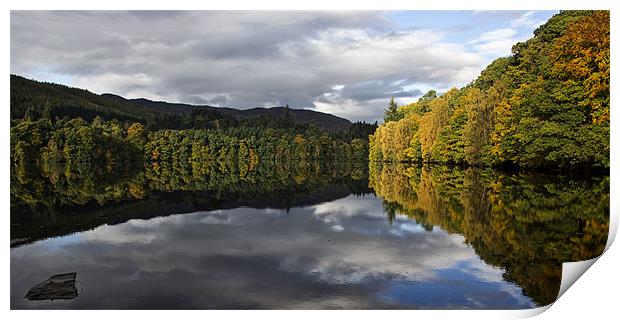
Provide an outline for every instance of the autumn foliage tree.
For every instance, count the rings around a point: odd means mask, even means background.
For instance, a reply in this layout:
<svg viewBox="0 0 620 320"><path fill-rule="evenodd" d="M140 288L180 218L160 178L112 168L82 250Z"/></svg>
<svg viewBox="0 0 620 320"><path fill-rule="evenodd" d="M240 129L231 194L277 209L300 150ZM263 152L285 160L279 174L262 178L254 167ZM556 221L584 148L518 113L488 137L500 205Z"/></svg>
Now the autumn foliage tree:
<svg viewBox="0 0 620 320"><path fill-rule="evenodd" d="M398 109L405 119L384 123L370 139L370 161L400 161L466 164L480 166L516 166L526 168L609 168L609 35L610 24L608 11L564 11L554 16L545 24L535 30L533 38L513 46L512 55L495 60L477 78L464 88L452 89L440 96L431 91L416 102ZM403 153L401 132L395 129L414 121L418 127L407 132L408 151ZM395 113L388 108L385 115Z"/></svg>

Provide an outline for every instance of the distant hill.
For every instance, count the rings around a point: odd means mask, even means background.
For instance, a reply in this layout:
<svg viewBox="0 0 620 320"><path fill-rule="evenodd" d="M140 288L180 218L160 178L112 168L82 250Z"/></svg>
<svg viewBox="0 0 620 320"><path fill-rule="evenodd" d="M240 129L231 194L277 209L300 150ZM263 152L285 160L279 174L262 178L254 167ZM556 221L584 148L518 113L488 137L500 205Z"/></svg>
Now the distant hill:
<svg viewBox="0 0 620 320"><path fill-rule="evenodd" d="M142 98L136 99L126 99L120 96L106 93L100 96L116 101L128 102L154 111L181 114L190 114L197 110L207 110L234 117L239 120L244 119L250 119L263 117L270 118L280 118L286 116L287 110L285 107L238 109L223 107L216 107L205 105L194 105L178 103L172 103L161 101L154 101ZM290 115L296 124L312 124L324 130L332 132L336 132L348 129L353 125L349 120L329 114L305 109L299 109L289 108Z"/></svg>
<svg viewBox="0 0 620 320"><path fill-rule="evenodd" d="M98 116L108 120L132 121L145 123L154 129L170 128L175 129L192 126L191 115L198 111L202 116L212 121L217 118L236 120L260 118L281 118L286 116L287 112L286 108L281 107L271 108L255 108L246 110L163 102L144 99L126 99L120 96L112 94L96 94L86 90L53 83L35 81L16 75L10 75L10 113L11 119L20 119L27 116L37 118L42 116L75 118L80 117L88 121ZM308 110L291 108L288 113L296 124L312 124L321 129L331 132L336 132L348 129L353 125L349 120L329 114Z"/></svg>
<svg viewBox="0 0 620 320"><path fill-rule="evenodd" d="M16 75L10 75L10 119L19 119L28 116L40 117L44 114L56 116L81 117L88 120L98 116L108 120L115 119L122 121L136 121L145 122L155 117L155 113L151 110L122 100L113 101L83 89L75 88L53 83L35 81Z"/></svg>

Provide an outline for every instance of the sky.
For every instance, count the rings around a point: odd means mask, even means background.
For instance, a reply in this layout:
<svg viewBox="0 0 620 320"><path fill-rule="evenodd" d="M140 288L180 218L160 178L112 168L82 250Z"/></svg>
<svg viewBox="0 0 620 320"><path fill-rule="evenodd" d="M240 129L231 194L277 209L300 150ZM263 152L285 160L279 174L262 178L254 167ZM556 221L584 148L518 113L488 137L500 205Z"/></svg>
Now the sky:
<svg viewBox="0 0 620 320"><path fill-rule="evenodd" d="M96 93L113 93L129 98L139 98L244 109L259 107L289 106L334 114L355 121L380 121L391 96L401 105L413 102L430 89L443 92L452 87L460 87L475 79L483 68L496 58L509 55L512 45L532 37L532 32L553 15L554 11L215 11L11 11L11 73L37 80L53 82L86 89Z"/></svg>

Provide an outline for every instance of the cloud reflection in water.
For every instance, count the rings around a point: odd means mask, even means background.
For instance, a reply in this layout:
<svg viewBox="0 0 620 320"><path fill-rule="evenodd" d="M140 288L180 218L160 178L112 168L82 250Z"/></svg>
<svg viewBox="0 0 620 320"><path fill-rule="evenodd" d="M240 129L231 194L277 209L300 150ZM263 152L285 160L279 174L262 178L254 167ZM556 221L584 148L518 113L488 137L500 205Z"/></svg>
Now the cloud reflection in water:
<svg viewBox="0 0 620 320"><path fill-rule="evenodd" d="M485 264L460 235L451 235L436 227L429 232L412 220L401 217L388 224L380 199L373 196L349 196L341 199L309 207L293 208L288 213L284 210L241 208L167 216L146 220L132 220L115 226L103 225L93 230L69 236L45 240L11 250L11 265L20 267L11 269L11 304L13 308L328 308L529 308L535 305L517 286L502 279L502 270ZM80 298L69 301L31 302L21 298L29 286L43 275L63 272L69 269L77 271L84 285L84 293Z"/></svg>

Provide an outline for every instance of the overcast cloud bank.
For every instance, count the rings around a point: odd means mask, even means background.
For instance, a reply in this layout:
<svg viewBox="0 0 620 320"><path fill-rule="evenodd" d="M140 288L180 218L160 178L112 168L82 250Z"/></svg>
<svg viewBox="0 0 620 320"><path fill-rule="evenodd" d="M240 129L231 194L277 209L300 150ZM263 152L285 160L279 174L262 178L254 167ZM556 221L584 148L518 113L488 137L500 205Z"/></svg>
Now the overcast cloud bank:
<svg viewBox="0 0 620 320"><path fill-rule="evenodd" d="M390 96L402 103L414 101L428 89L444 91L453 86L461 86L474 79L492 58L509 54L511 45L530 36L533 29L545 21L534 12L461 12L466 22L498 28L477 35L461 34L445 22L446 27L407 26L403 22L416 21L415 17L396 15L391 12L355 11L351 12L179 11L121 12L115 11L12 11L11 16L11 72L35 79L62 83L87 89L97 93L111 92L130 98L144 97L149 99L240 108L283 106L288 104L296 108L307 108L335 114L353 120L379 121Z"/></svg>

